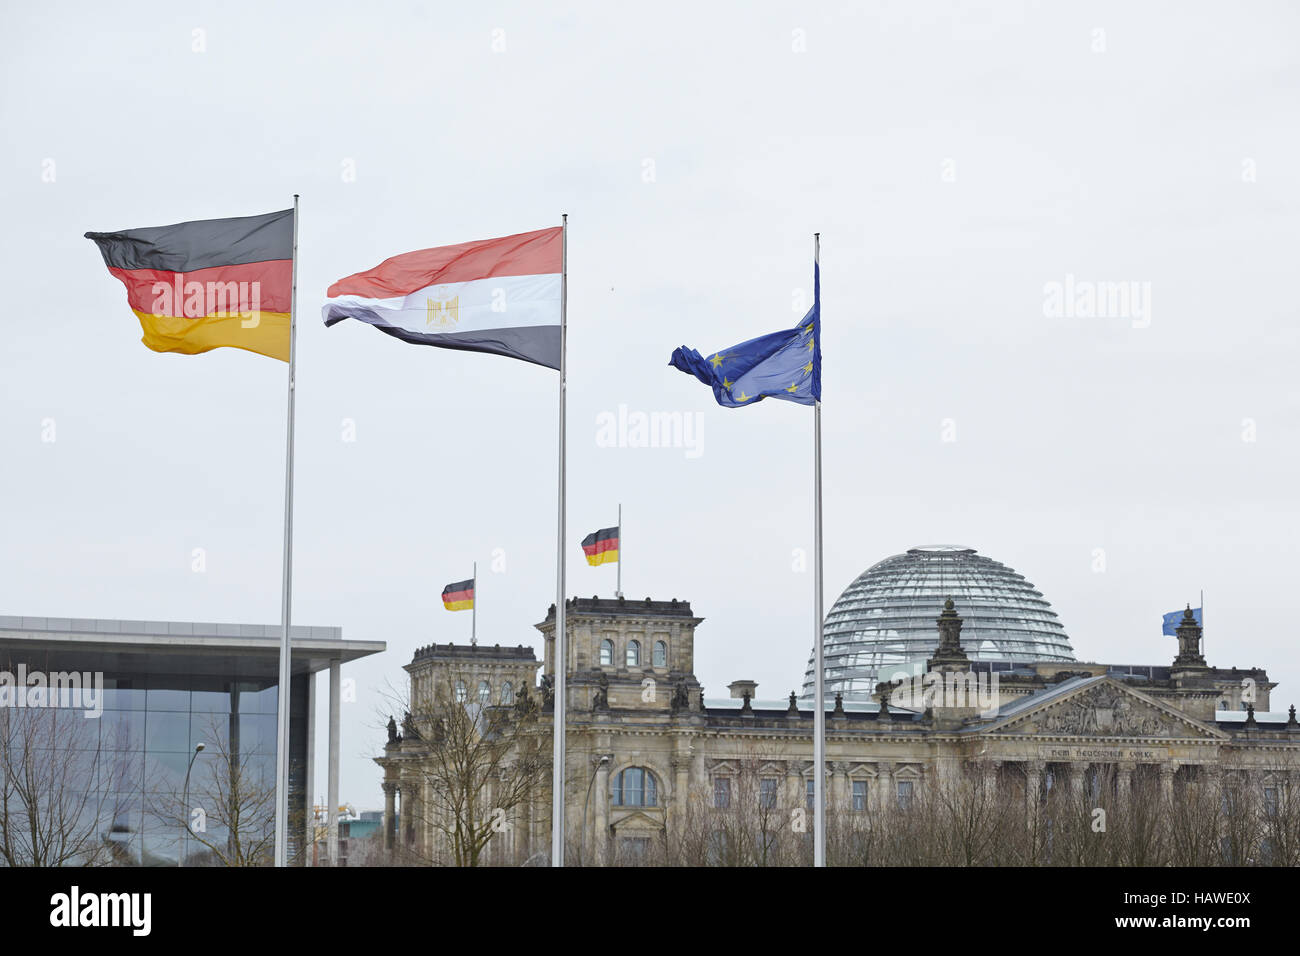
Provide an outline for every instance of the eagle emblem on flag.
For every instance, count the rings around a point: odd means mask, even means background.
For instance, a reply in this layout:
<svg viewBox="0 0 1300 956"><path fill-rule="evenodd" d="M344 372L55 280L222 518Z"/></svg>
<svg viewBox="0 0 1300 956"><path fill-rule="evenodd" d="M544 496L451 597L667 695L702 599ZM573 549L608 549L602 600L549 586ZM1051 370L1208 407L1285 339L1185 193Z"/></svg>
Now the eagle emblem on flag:
<svg viewBox="0 0 1300 956"><path fill-rule="evenodd" d="M435 326L444 327L457 324L458 320L458 295L448 300L441 301L430 298L426 299L426 325L431 328Z"/></svg>

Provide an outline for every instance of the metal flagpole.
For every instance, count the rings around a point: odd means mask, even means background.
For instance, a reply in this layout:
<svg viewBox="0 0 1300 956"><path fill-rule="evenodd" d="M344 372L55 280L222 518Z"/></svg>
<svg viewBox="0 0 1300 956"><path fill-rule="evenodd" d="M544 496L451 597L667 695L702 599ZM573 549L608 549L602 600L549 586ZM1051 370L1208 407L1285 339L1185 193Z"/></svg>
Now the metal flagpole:
<svg viewBox="0 0 1300 956"><path fill-rule="evenodd" d="M619 554L617 564L617 574L616 597L622 597L621 584L621 569L624 557L624 545L622 525L622 521L621 502L618 507L618 528Z"/></svg>
<svg viewBox="0 0 1300 956"><path fill-rule="evenodd" d="M566 646L567 639L565 604L566 476L566 362L567 340L567 213L562 218L561 327L561 349L559 374L557 584L553 695L552 842L551 865L557 867L564 866L565 822L565 791Z"/></svg>
<svg viewBox="0 0 1300 956"><path fill-rule="evenodd" d="M814 867L825 867L825 722L823 632L822 529L821 424L821 402L819 396L814 402L815 436L814 446L815 454L814 475L815 489L814 572L815 658L814 769ZM816 334L820 335L819 289L814 292L818 311ZM815 269L819 261L819 233L815 233Z"/></svg>
<svg viewBox="0 0 1300 956"><path fill-rule="evenodd" d="M274 863L278 868L287 865L287 849L289 716L291 642L290 638L291 616L292 548L295 392L296 324L296 293L299 195L295 193L293 234L289 364L287 396L286 484L285 489L282 600L282 622L277 701L277 770L275 796L275 822Z"/></svg>
<svg viewBox="0 0 1300 956"><path fill-rule="evenodd" d="M476 618L478 598L477 592L476 567L476 562L473 562L473 568L472 585L474 597L471 608L472 612L472 623L471 646L476 646Z"/></svg>

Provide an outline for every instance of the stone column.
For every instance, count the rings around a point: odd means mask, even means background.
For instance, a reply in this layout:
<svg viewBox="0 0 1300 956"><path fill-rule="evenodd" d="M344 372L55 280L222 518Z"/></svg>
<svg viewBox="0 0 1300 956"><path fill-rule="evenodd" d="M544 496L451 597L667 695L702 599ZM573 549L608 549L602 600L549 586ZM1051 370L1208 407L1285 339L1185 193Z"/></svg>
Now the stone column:
<svg viewBox="0 0 1300 956"><path fill-rule="evenodd" d="M877 765L878 771L876 793L878 812L887 812L897 808L897 790L894 775L896 765L891 762L882 762Z"/></svg>
<svg viewBox="0 0 1300 956"><path fill-rule="evenodd" d="M609 753L606 760L598 765L592 798L594 804L593 821L592 825L594 832L589 837L593 861L598 865L606 865L608 860L609 813L610 795L610 770L615 756Z"/></svg>
<svg viewBox="0 0 1300 956"><path fill-rule="evenodd" d="M523 800L518 812L522 818L520 822L522 829L520 838L521 860L528 860L535 851L534 847L536 827L536 805L537 795L536 788L530 788Z"/></svg>
<svg viewBox="0 0 1300 956"><path fill-rule="evenodd" d="M394 848L396 829L396 814L395 801L398 788L395 783L385 782L383 786L385 802L383 821L383 847L385 851L391 852Z"/></svg>
<svg viewBox="0 0 1300 956"><path fill-rule="evenodd" d="M496 812L497 778L498 770L494 773L488 774L484 777L483 784L480 794L481 801L479 805L478 812L485 815L488 822L492 821ZM486 865L494 865L499 859L500 845L498 841L499 834L493 833L481 850L480 863Z"/></svg>
<svg viewBox="0 0 1300 956"><path fill-rule="evenodd" d="M1116 791L1117 803L1121 806L1127 806L1131 800L1132 788L1132 775L1136 768L1136 762L1120 762L1116 769Z"/></svg>
<svg viewBox="0 0 1300 956"><path fill-rule="evenodd" d="M1171 763L1162 763L1158 767L1161 800L1165 803L1172 803L1173 797L1173 786L1174 776L1177 770L1177 764Z"/></svg>
<svg viewBox="0 0 1300 956"><path fill-rule="evenodd" d="M1071 801L1077 806L1083 803L1087 795L1087 774L1090 766L1088 762L1076 762L1069 763L1069 792Z"/></svg>
<svg viewBox="0 0 1300 956"><path fill-rule="evenodd" d="M1218 765L1202 766L1199 771L1203 774L1212 798L1219 807L1223 807L1225 778L1222 767ZM1262 790L1259 791L1262 797Z"/></svg>
<svg viewBox="0 0 1300 956"><path fill-rule="evenodd" d="M791 810L805 807L803 779L799 771L799 761L791 760L786 762L785 791L784 801Z"/></svg>
<svg viewBox="0 0 1300 956"><path fill-rule="evenodd" d="M672 800L672 808L674 836L679 839L685 836L689 813L690 771L690 754L680 753L672 758L673 781L674 785Z"/></svg>
<svg viewBox="0 0 1300 956"><path fill-rule="evenodd" d="M402 847L407 848L414 848L416 819L419 815L417 786L415 781L411 779L409 775L404 775L399 784L400 802L400 814L402 837Z"/></svg>
<svg viewBox="0 0 1300 956"><path fill-rule="evenodd" d="M831 812L846 813L851 810L851 794L849 776L849 763L844 761L838 761L833 764L833 773L828 804L828 820Z"/></svg>
<svg viewBox="0 0 1300 956"><path fill-rule="evenodd" d="M1045 762L1040 760L1026 761L1024 766L1025 774L1026 819L1031 827L1034 823L1038 814L1041 792L1043 774L1045 770Z"/></svg>
<svg viewBox="0 0 1300 956"><path fill-rule="evenodd" d="M998 777L1001 761L990 760L983 763L980 768L981 772L981 783L983 788L985 799L990 801L996 799L998 792Z"/></svg>

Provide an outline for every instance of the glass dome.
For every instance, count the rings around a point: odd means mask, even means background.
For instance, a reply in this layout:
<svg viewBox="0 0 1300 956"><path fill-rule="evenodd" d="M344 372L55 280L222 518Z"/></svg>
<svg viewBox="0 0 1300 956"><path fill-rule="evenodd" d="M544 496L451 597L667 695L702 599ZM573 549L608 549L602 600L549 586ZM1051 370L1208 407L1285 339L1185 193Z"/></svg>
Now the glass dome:
<svg viewBox="0 0 1300 956"><path fill-rule="evenodd" d="M886 558L862 573L838 598L825 618L824 649L827 699L842 692L845 700L869 700L877 684L900 673L911 675L922 672L939 639L936 622L945 600L951 596L963 621L961 636L963 650L974 661L1075 661L1070 641L1048 601L1020 573L969 548L952 546L926 546ZM811 653L802 696L813 697L813 662Z"/></svg>

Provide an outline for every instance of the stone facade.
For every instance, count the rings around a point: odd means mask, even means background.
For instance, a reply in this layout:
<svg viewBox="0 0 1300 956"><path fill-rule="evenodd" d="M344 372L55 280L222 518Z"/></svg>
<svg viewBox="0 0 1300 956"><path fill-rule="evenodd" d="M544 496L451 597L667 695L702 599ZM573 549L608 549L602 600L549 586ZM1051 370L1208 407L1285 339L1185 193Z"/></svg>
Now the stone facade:
<svg viewBox="0 0 1300 956"><path fill-rule="evenodd" d="M1300 779L1300 725L1294 716L1269 713L1270 680L1262 669L1211 668L1200 654L1200 628L1188 613L1178 631L1178 656L1171 666L1129 667L1076 662L1009 665L967 661L960 644L960 607L935 608L941 649L909 686L884 685L871 703L828 702L826 756L828 808L850 814L903 806L925 784L975 775L995 788L1014 786L1029 816L1052 785L1078 789L1104 769L1122 798L1136 779L1158 780L1166 793L1180 781L1235 773L1264 785L1293 787ZM809 805L813 720L809 701L756 699L753 681L733 681L733 697L706 698L694 672L694 642L699 619L686 601L570 600L565 820L571 852L584 862L615 862L657 844L685 825L693 805L723 805L746 767L758 781L758 804L786 813ZM488 700L502 704L504 682L537 695L541 706L534 733L549 739L555 607L538 626L546 648L540 663L530 649L449 646L423 649L408 666L413 701L427 701L430 688L461 682L471 696L486 681ZM410 770L426 757L422 740L405 738L390 727L390 743L377 761L384 769L388 844L400 843L392 823L397 794L404 798L402 842L438 860L433 829L408 825L422 796ZM535 796L513 811L485 861L514 864L546 857L550 838L549 774ZM537 667L544 668L540 687L533 687Z"/></svg>

